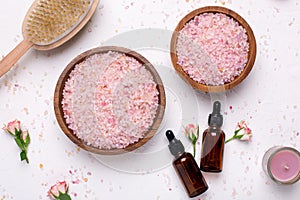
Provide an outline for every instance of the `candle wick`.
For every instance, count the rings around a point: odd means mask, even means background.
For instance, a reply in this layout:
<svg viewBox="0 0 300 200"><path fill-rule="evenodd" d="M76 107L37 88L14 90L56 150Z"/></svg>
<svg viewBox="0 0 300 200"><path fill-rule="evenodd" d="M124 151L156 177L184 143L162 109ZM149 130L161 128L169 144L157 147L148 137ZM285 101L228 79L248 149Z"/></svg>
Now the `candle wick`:
<svg viewBox="0 0 300 200"><path fill-rule="evenodd" d="M285 170L289 170L289 166L287 165L285 165L284 168Z"/></svg>

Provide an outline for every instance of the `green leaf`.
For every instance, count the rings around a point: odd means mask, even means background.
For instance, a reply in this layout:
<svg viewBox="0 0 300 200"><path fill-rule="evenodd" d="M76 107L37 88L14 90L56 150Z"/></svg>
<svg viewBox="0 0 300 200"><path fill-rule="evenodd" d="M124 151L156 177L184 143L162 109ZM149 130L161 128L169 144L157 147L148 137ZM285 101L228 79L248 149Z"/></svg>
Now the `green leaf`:
<svg viewBox="0 0 300 200"><path fill-rule="evenodd" d="M23 150L20 154L21 161L28 159L27 158L25 150L24 152Z"/></svg>
<svg viewBox="0 0 300 200"><path fill-rule="evenodd" d="M21 161L26 160L27 163L29 163L29 159L28 159L26 151L23 150L20 154Z"/></svg>
<svg viewBox="0 0 300 200"><path fill-rule="evenodd" d="M67 194L63 194L61 192L58 199L61 200L71 200L71 197Z"/></svg>
<svg viewBox="0 0 300 200"><path fill-rule="evenodd" d="M197 134L196 132L197 136L197 140L199 137L199 125L197 125Z"/></svg>
<svg viewBox="0 0 300 200"><path fill-rule="evenodd" d="M237 139L241 139L244 135L237 135L236 137Z"/></svg>
<svg viewBox="0 0 300 200"><path fill-rule="evenodd" d="M245 129L243 128L239 128L241 129L237 129L234 133L236 136L237 134L240 130Z"/></svg>
<svg viewBox="0 0 300 200"><path fill-rule="evenodd" d="M30 140L29 132L26 138L25 145L25 147L28 147L29 144L31 139Z"/></svg>
<svg viewBox="0 0 300 200"><path fill-rule="evenodd" d="M192 141L193 143L196 142L197 138L193 133L192 137Z"/></svg>
<svg viewBox="0 0 300 200"><path fill-rule="evenodd" d="M19 138L22 132L21 130L17 130L15 127L15 135L18 139Z"/></svg>
<svg viewBox="0 0 300 200"><path fill-rule="evenodd" d="M15 141L21 150L24 150L24 144L22 140L18 137L19 138L15 138Z"/></svg>

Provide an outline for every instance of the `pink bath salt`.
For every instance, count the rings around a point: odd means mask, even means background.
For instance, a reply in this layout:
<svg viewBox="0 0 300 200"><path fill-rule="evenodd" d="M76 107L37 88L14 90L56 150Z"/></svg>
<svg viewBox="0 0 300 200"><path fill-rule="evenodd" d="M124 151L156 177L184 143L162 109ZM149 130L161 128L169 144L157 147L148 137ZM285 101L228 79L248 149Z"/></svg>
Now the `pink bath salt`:
<svg viewBox="0 0 300 200"><path fill-rule="evenodd" d="M156 115L158 104L158 97L159 93L156 84L152 75L143 65L134 58L117 52L107 52L109 53L96 54L89 57L81 63L76 65L65 85L62 104L65 118L68 126L76 136L84 141L89 145L102 149L124 148L129 145L134 143L143 138L145 134L151 127Z"/></svg>
<svg viewBox="0 0 300 200"><path fill-rule="evenodd" d="M201 84L210 85L222 85L226 83L230 83L236 77L241 74L248 60L249 45L248 41L248 37L245 30L238 22L224 14L218 13L205 13L197 16L186 24L179 33L176 50L178 57L178 62L177 62L190 77Z"/></svg>

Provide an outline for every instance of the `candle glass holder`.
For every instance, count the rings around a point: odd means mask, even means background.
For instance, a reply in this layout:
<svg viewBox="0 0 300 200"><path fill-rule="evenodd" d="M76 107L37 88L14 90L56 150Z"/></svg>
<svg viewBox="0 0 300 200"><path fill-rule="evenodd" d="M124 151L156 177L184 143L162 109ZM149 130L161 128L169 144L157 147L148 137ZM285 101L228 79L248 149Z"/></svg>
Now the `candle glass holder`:
<svg viewBox="0 0 300 200"><path fill-rule="evenodd" d="M296 182L300 179L300 152L295 149L290 147L275 146L271 148L264 154L262 162L263 168L265 172L274 182L287 185L292 184Z"/></svg>

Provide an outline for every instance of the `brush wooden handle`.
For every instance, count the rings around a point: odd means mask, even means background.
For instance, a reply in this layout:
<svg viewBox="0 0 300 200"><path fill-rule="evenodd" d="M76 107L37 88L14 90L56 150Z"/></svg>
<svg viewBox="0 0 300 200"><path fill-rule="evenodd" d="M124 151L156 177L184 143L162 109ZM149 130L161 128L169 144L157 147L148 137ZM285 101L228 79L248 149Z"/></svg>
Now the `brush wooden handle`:
<svg viewBox="0 0 300 200"><path fill-rule="evenodd" d="M33 44L29 41L25 39L17 45L10 53L1 60L0 65L0 77L2 77L5 73L9 71L12 66L24 55L29 48L33 46Z"/></svg>

